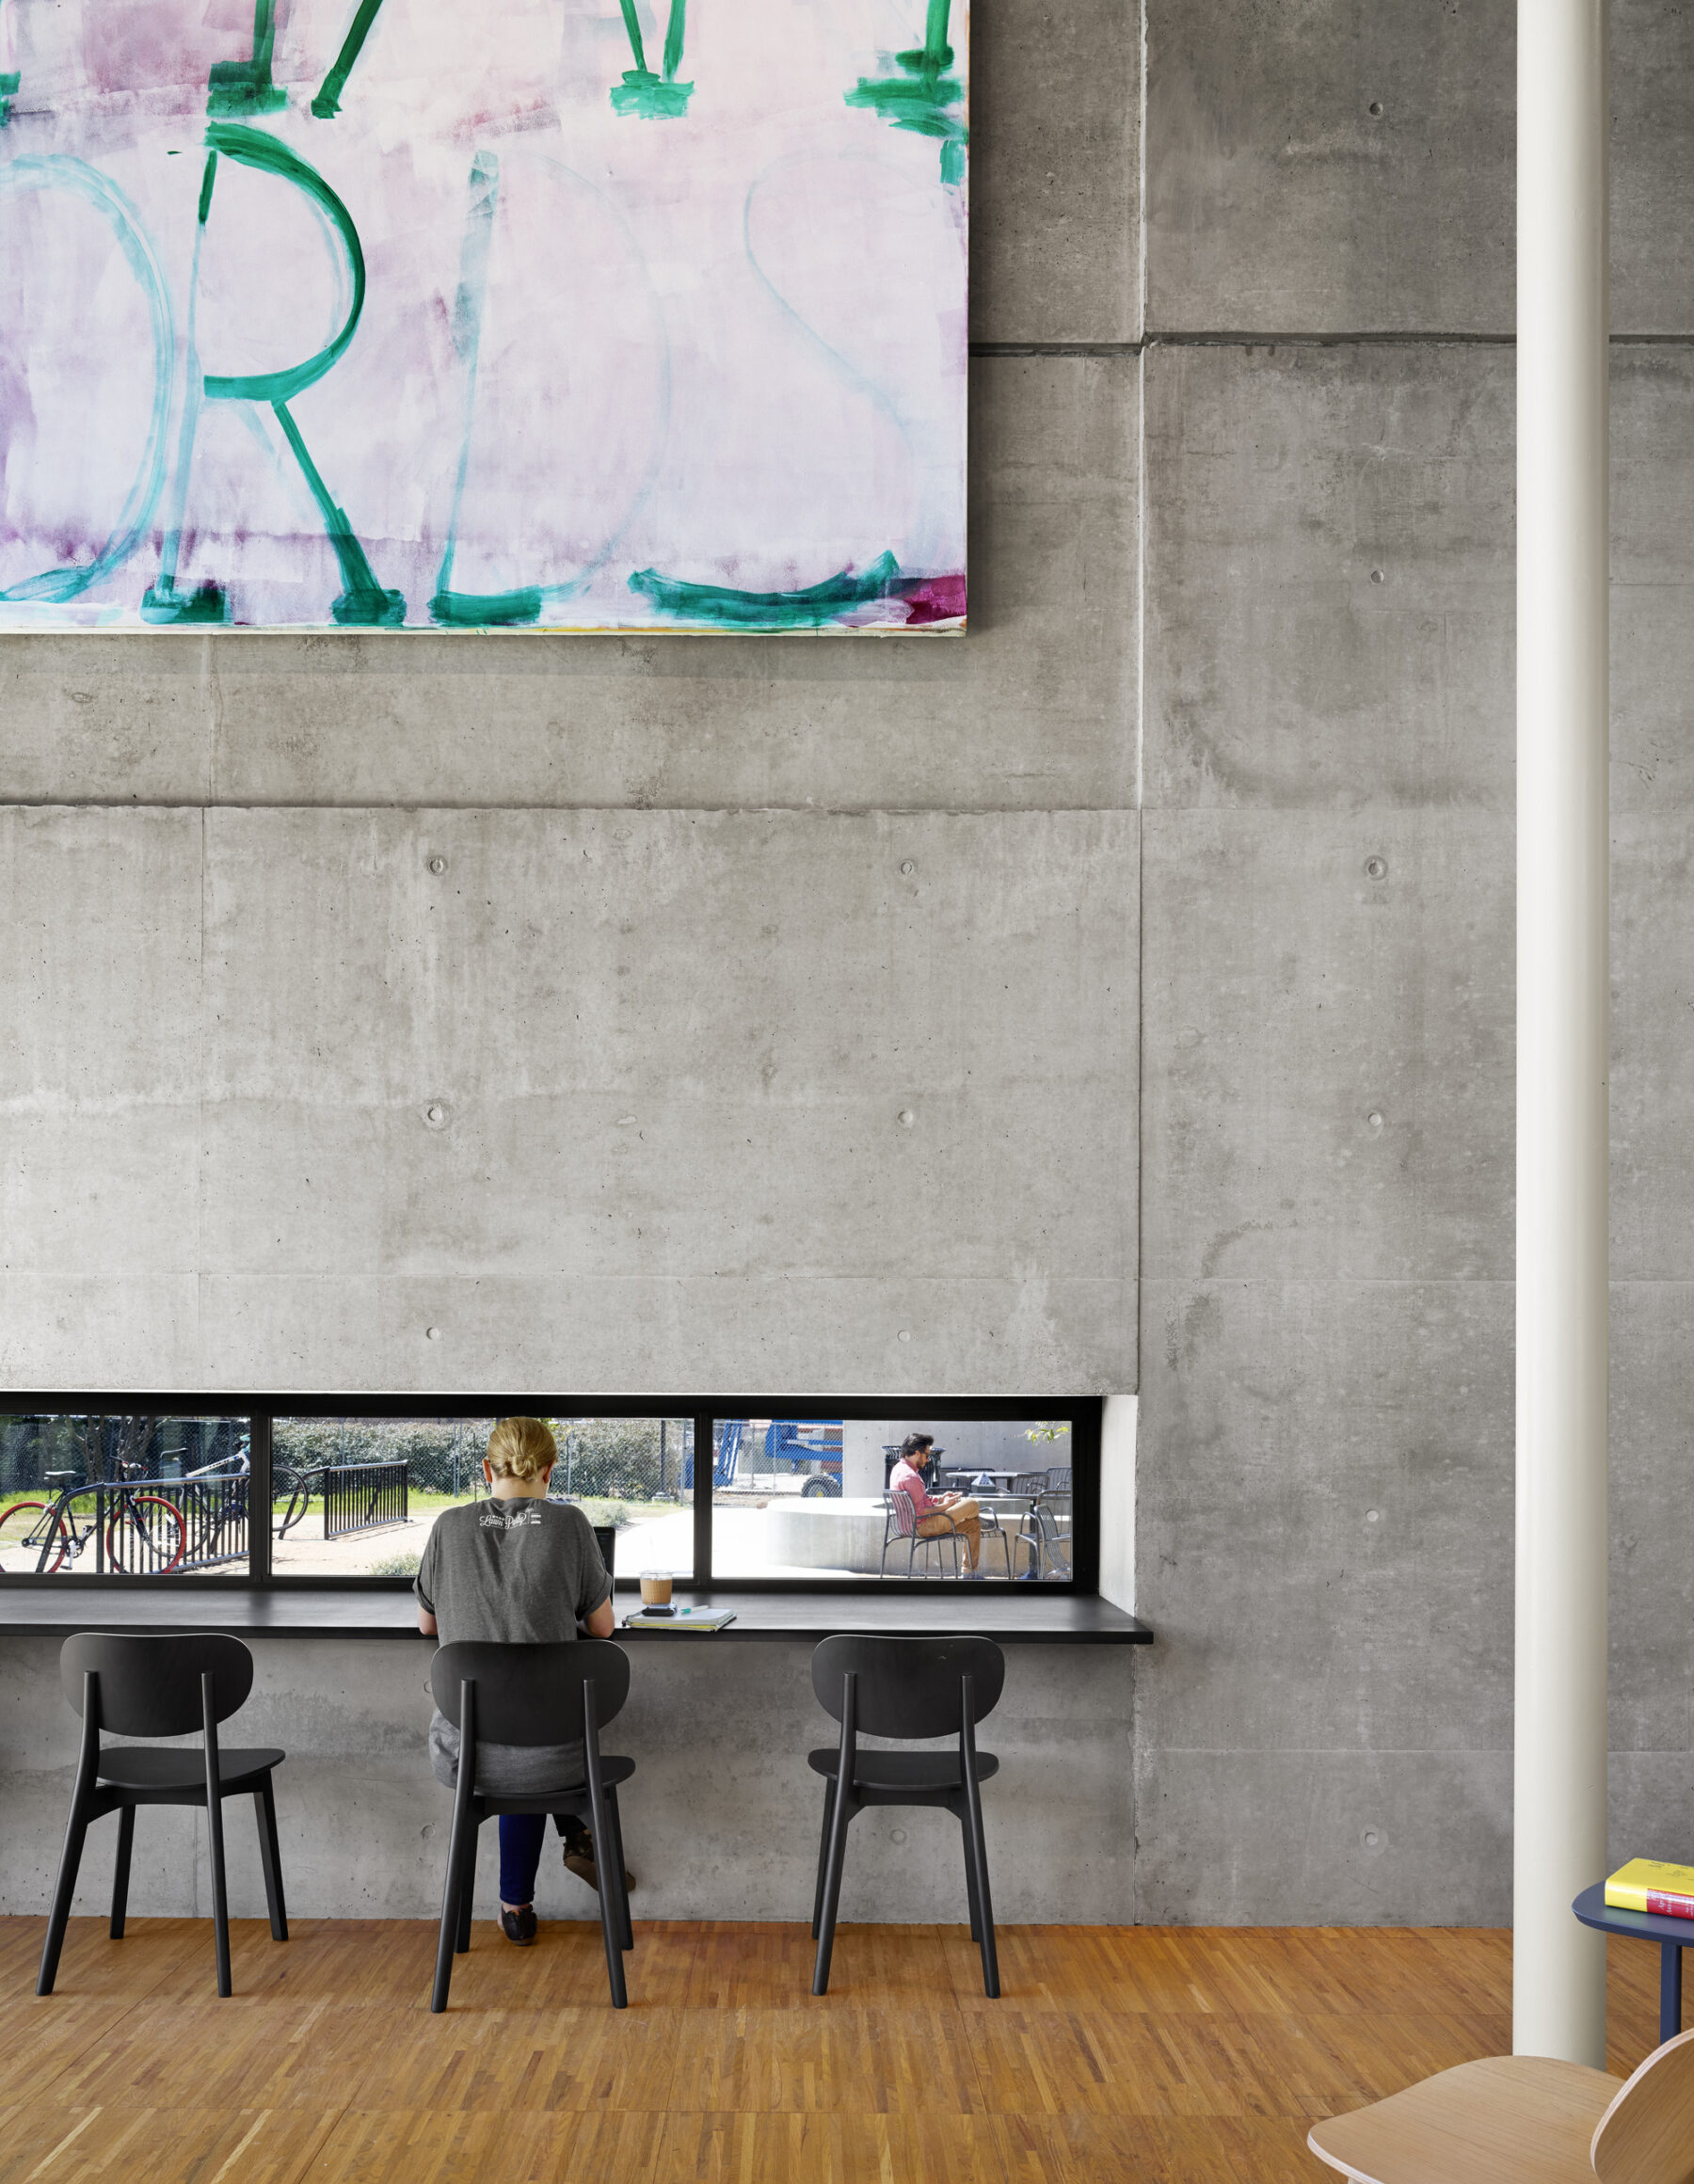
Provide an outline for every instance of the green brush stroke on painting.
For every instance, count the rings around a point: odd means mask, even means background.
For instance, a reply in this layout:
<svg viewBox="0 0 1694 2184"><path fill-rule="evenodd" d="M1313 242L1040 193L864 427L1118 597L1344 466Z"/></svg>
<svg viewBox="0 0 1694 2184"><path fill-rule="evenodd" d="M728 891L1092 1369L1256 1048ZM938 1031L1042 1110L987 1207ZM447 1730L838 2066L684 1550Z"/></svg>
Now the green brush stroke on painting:
<svg viewBox="0 0 1694 2184"><path fill-rule="evenodd" d="M405 618L405 599L399 592L381 588L345 514L331 498L282 399L271 405L318 505L342 570L345 591L333 602L332 614L337 624L353 627L398 626Z"/></svg>
<svg viewBox="0 0 1694 2184"><path fill-rule="evenodd" d="M928 0L925 45L891 56L902 75L860 79L855 88L844 95L849 106L871 109L894 127L940 139L940 172L943 184L956 185L963 181L968 132L961 117L948 110L961 104L964 86L956 75L950 73L954 56L947 39L950 0Z"/></svg>
<svg viewBox="0 0 1694 2184"><path fill-rule="evenodd" d="M21 70L0 72L0 128L4 128L10 116L10 99L19 92L21 86Z"/></svg>
<svg viewBox="0 0 1694 2184"><path fill-rule="evenodd" d="M612 88L610 96L615 114L643 119L672 119L685 117L695 85L674 80L682 56L685 21L685 0L671 0L663 59L663 75L656 74L647 68L634 0L621 0L621 8L635 63L634 69L624 72L621 84Z"/></svg>
<svg viewBox="0 0 1694 2184"><path fill-rule="evenodd" d="M317 172L269 135L236 123L212 123L205 132L208 155L200 192L189 303L187 373L171 520L167 530L159 580L143 598L143 617L157 624L229 620L229 603L219 585L207 581L192 596L177 590L176 578L194 441L200 407L206 400L249 400L270 406L313 496L340 566L344 589L332 604L333 619L345 627L396 626L405 619L404 596L380 585L344 510L336 504L313 463L286 403L329 372L350 343L363 308L366 277L362 248L348 208ZM327 215L345 245L352 294L345 321L331 342L301 364L283 370L250 375L200 375L195 338L200 247L208 222L219 156L283 180L303 191Z"/></svg>
<svg viewBox="0 0 1694 2184"><path fill-rule="evenodd" d="M231 606L223 588L208 579L190 594L178 593L162 576L159 582L144 591L140 607L141 619L153 626L182 626L197 624L228 624L232 619Z"/></svg>
<svg viewBox="0 0 1694 2184"><path fill-rule="evenodd" d="M312 115L321 120L332 119L339 111L339 100L384 0L361 0L335 62L311 104Z"/></svg>
<svg viewBox="0 0 1694 2184"><path fill-rule="evenodd" d="M235 124L216 123L208 128L205 141L213 151L295 184L323 210L341 235L347 251L352 291L346 320L329 343L300 364L284 371L235 375L206 375L203 389L208 399L250 399L274 404L290 400L326 375L341 358L352 338L363 307L366 285L365 264L360 241L347 207L320 175L270 135ZM210 204L210 162L208 180L202 191L202 205Z"/></svg>
<svg viewBox="0 0 1694 2184"><path fill-rule="evenodd" d="M439 591L430 600L431 618L449 628L485 628L516 626L537 621L543 602L543 587L530 586L503 593L481 595Z"/></svg>
<svg viewBox="0 0 1694 2184"><path fill-rule="evenodd" d="M893 553L886 552L862 575L855 576L845 570L812 586L785 592L755 592L666 579L651 568L632 573L629 580L630 589L649 598L661 612L711 627L777 630L819 627L853 608L888 598L901 578Z"/></svg>
<svg viewBox="0 0 1694 2184"><path fill-rule="evenodd" d="M271 69L275 37L274 0L255 0L251 58L242 62L215 62L209 71L208 115L269 114L286 107L286 89L272 85Z"/></svg>

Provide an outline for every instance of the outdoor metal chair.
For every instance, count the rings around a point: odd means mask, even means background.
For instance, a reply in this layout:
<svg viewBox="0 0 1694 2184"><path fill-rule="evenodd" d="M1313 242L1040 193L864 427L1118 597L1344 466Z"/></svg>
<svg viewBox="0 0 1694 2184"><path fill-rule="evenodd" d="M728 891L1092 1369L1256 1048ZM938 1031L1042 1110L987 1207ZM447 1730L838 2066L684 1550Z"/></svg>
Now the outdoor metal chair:
<svg viewBox="0 0 1694 2184"><path fill-rule="evenodd" d="M222 1809L225 1797L251 1793L254 1798L272 1938L288 1938L271 1773L286 1755L276 1747L221 1750L216 1729L245 1703L253 1683L253 1656L242 1641L223 1634L124 1636L85 1633L67 1639L60 1653L61 1684L68 1702L83 1716L81 1749L37 1989L43 1996L54 1988L88 1825L111 1810L120 1814L109 1933L114 1940L124 1934L136 1809L142 1805L184 1805L206 1809L218 1995L232 1994ZM128 1738L179 1737L201 1731L202 1750L149 1744L101 1746L102 1729Z"/></svg>
<svg viewBox="0 0 1694 2184"><path fill-rule="evenodd" d="M827 1990L849 1824L867 1806L930 1806L950 1810L962 1825L971 1937L980 1948L985 1995L996 1999L1000 1990L979 1783L998 1773L998 1758L976 1750L975 1727L998 1703L1005 1682L1002 1649L985 1636L884 1637L840 1634L824 1639L812 1655L812 1682L819 1702L841 1726L839 1747L813 1749L807 1763L826 1783L812 1927L818 1945L812 1992L821 1996ZM900 1751L859 1748L859 1734L902 1741L932 1740L957 1732L957 1750Z"/></svg>
<svg viewBox="0 0 1694 2184"><path fill-rule="evenodd" d="M959 1548L961 1536L954 1530L927 1535L919 1532L916 1505L910 1494L902 1489L890 1489L887 1496L887 1518L879 1575L887 1575L887 1552L901 1540L907 1542L907 1578L914 1576L914 1560L919 1550L935 1549L935 1576L944 1576L942 1549L950 1543L952 1550L952 1575L960 1576Z"/></svg>
<svg viewBox="0 0 1694 2184"><path fill-rule="evenodd" d="M1032 1505L1019 1538L1030 1544L1031 1552L1031 1575L1068 1578L1074 1573L1071 1554L1072 1496L1069 1491L1044 1491Z"/></svg>
<svg viewBox="0 0 1694 2184"><path fill-rule="evenodd" d="M622 2010L627 2001L622 1953L633 1948L616 1791L636 1771L633 1760L599 1753L599 1730L619 1714L628 1695L631 1669L623 1650L605 1640L584 1639L546 1644L457 1642L439 1648L431 1666L431 1685L439 1711L460 1731L460 1752L431 2009L438 2014L447 2008L453 1956L469 1952L478 1842L483 1821L503 1814L572 1815L588 1819L593 1833L603 1938L613 2006ZM585 1781L538 1794L518 1795L480 1791L475 1782L478 1742L517 1746L583 1744Z"/></svg>

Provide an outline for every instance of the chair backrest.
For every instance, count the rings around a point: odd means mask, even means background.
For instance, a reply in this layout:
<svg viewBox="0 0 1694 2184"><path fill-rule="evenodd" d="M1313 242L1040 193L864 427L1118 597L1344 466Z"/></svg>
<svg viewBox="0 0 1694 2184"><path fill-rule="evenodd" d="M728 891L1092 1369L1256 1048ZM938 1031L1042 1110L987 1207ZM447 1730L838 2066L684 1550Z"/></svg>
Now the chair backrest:
<svg viewBox="0 0 1694 2184"><path fill-rule="evenodd" d="M901 1537L909 1538L915 1536L917 1528L916 1505L911 1495L903 1490L891 1488L889 1496L897 1531Z"/></svg>
<svg viewBox="0 0 1694 2184"><path fill-rule="evenodd" d="M1069 1491L1072 1484L1072 1467L1066 1465L1049 1467L1046 1474L1046 1483L1051 1489L1057 1491Z"/></svg>
<svg viewBox="0 0 1694 2184"><path fill-rule="evenodd" d="M83 1709L85 1673L97 1673L100 1727L120 1735L152 1739L187 1734L203 1729L201 1676L209 1672L214 1678L215 1718L219 1724L237 1712L248 1697L253 1683L253 1658L247 1645L232 1636L216 1634L126 1635L88 1633L67 1638L60 1653L61 1684L67 1700L80 1715Z"/></svg>
<svg viewBox="0 0 1694 2184"><path fill-rule="evenodd" d="M823 1640L812 1655L812 1681L818 1700L838 1722L842 1718L846 1673L856 1672L856 1726L862 1733L895 1739L926 1739L958 1733L961 1727L961 1677L972 1676L973 1723L986 1716L999 1700L1004 1682L1004 1654L997 1643L983 1636L897 1637L839 1634Z"/></svg>
<svg viewBox="0 0 1694 2184"><path fill-rule="evenodd" d="M538 1644L461 1641L439 1647L431 1665L431 1685L437 1706L451 1724L460 1728L460 1683L469 1681L476 1685L476 1730L479 1743L534 1746L575 1743L584 1737L583 1682L594 1683L597 1724L602 1728L623 1708L629 1691L629 1661L620 1647L603 1640L584 1639Z"/></svg>
<svg viewBox="0 0 1694 2184"><path fill-rule="evenodd" d="M1694 2033L1683 2033L1659 2048L1637 2069L1612 2101L1593 2133L1590 2160L1602 2184L1686 2184L1694 2176Z"/></svg>
<svg viewBox="0 0 1694 2184"><path fill-rule="evenodd" d="M1010 1491L1014 1495L1021 1496L1037 1495L1045 1491L1048 1483L1048 1475L1044 1471L1020 1473L1013 1481Z"/></svg>

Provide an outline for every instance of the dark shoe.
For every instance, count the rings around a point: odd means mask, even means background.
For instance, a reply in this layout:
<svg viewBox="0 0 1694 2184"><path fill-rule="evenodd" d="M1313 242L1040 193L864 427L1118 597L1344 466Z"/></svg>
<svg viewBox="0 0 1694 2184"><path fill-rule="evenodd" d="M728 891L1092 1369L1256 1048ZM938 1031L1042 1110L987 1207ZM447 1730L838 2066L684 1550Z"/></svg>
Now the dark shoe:
<svg viewBox="0 0 1694 2184"><path fill-rule="evenodd" d="M501 1926L506 1939L519 1946L533 1946L537 1939L538 1924L533 1906L527 1905L514 1912L503 1910L501 1916Z"/></svg>
<svg viewBox="0 0 1694 2184"><path fill-rule="evenodd" d="M567 1840L564 1849L563 1860L566 1870L583 1881L590 1889L599 1894L599 1879L591 1834L585 1832ZM635 1875L626 1868L624 1878L626 1892L632 1891L636 1886Z"/></svg>

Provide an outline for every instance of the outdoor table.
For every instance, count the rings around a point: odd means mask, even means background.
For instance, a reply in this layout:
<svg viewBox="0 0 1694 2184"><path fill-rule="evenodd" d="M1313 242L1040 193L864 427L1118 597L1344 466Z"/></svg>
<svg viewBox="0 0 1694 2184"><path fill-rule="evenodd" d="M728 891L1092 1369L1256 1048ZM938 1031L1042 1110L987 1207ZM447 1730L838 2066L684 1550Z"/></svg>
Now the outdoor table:
<svg viewBox="0 0 1694 2184"><path fill-rule="evenodd" d="M1583 1889L1572 1905L1580 1922L1605 1933L1656 1942L1661 1949L1659 2045L1676 2036L1681 2031L1682 2001L1682 1948L1694 1945L1694 1921L1606 1906L1604 1900L1604 1882Z"/></svg>

